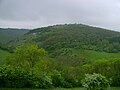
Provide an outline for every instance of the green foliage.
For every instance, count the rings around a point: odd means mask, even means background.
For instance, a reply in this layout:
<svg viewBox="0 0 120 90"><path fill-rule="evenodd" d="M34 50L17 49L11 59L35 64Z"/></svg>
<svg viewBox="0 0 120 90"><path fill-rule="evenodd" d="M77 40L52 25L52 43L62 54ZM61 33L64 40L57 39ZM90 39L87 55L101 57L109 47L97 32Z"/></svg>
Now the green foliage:
<svg viewBox="0 0 120 90"><path fill-rule="evenodd" d="M111 77L112 81L112 85L115 86L120 86L120 58L115 58L117 59L112 59L110 60L111 64L110 65L110 69L109 73ZM111 72L111 73L110 74L110 72Z"/></svg>
<svg viewBox="0 0 120 90"><path fill-rule="evenodd" d="M51 72L51 76L54 88L55 87L63 87L64 85L64 78L61 73L62 72L60 72L56 70L55 70Z"/></svg>
<svg viewBox="0 0 120 90"><path fill-rule="evenodd" d="M114 86L120 86L120 59L117 57L120 57L120 53L115 53L120 51L120 33L90 26L78 24L71 24L67 25L58 25L41 28L33 30L26 34L22 37L15 39L17 37L26 33L26 31L24 32L20 30L20 33L15 33L19 31L11 31L6 33L6 31L0 31L0 48L3 50L0 52L0 56L1 62L4 57L6 57L7 52L2 51L4 50L11 50L16 47L18 47L16 49L11 56L8 57L6 66L1 66L0 69L0 87L10 87L21 88L25 87L34 88L40 88L59 87L63 87L68 88L73 87L77 87L81 86L81 79L83 79L85 74L89 72L90 75L86 75L86 78L83 80L86 85L85 81L87 78L87 84L91 84L90 86L94 85L93 86L95 90L96 90L96 87L100 89L101 88L107 87L109 85L107 80L105 80L111 78L111 85ZM22 43L32 43L30 42L38 44L37 45L33 44L19 45ZM14 39L16 40L10 42L5 45L2 43L5 43ZM91 73L99 73L102 75L96 74L91 75ZM47 57L47 53L45 50L49 51L48 52L48 56ZM48 57L49 56L55 59L54 60ZM41 47L43 48L38 48ZM102 81L102 86L101 84Z"/></svg>
<svg viewBox="0 0 120 90"><path fill-rule="evenodd" d="M36 29L32 30L28 33L18 40L16 40L12 42L9 43L8 47L15 47L20 44L23 43L36 42L39 46L43 48L49 52L51 57L55 57L59 56L64 55L70 56L73 52L72 53L71 49L77 49L92 50L102 52L119 52L120 50L120 33L118 32L108 30L100 28L94 27L89 26L80 24L67 24L63 25L57 25L46 27Z"/></svg>
<svg viewBox="0 0 120 90"><path fill-rule="evenodd" d="M39 75L32 74L32 77L30 78L32 78L30 82L28 83L30 83L32 88L48 88L52 87L52 81L51 76L45 75L47 74L42 73L42 74L38 76Z"/></svg>
<svg viewBox="0 0 120 90"><path fill-rule="evenodd" d="M119 79L120 75L120 59L118 58L114 59L108 60L99 60L92 63L86 66L85 65L82 67L84 72L82 73L99 73L107 77L108 79L109 77L112 81L111 82L111 86L120 86L120 77Z"/></svg>
<svg viewBox="0 0 120 90"><path fill-rule="evenodd" d="M34 64L38 64L36 63L41 60L46 56L47 52L43 49L38 47L38 46L34 44L31 44L27 45L22 45L16 48L15 52L12 56L8 58L9 60L8 59L8 64L10 64L14 66L18 66L26 68L30 69L28 68L32 68L36 65Z"/></svg>
<svg viewBox="0 0 120 90"><path fill-rule="evenodd" d="M48 89L45 90L49 90L86 90L83 88L80 87L76 88L68 88L70 89L66 88L53 88L51 89L52 88ZM24 88L12 88L12 90L43 90L45 89L36 89ZM120 87L111 87L110 90L120 90ZM0 90L11 90L11 88L0 88Z"/></svg>
<svg viewBox="0 0 120 90"><path fill-rule="evenodd" d="M0 69L0 83L3 83L0 87L23 87L40 88L47 88L52 86L52 81L51 76L49 76L45 73L47 73L49 68L49 71L52 63L52 62L50 59L49 61L46 55L48 53L43 49L38 47L37 45L33 44L28 44L30 45L26 44L28 45L22 45L16 48L15 53L13 53L9 58L8 56L7 66L1 66Z"/></svg>
<svg viewBox="0 0 120 90"><path fill-rule="evenodd" d="M107 90L107 89L109 86L109 82L105 77L100 74L96 74L94 73L93 75L89 74L85 74L85 78L82 80L81 81L81 82L83 86L84 87L88 90Z"/></svg>
<svg viewBox="0 0 120 90"><path fill-rule="evenodd" d="M20 88L26 87L33 88L46 88L51 86L52 85L52 81L50 77L51 76L48 76L44 74L40 76L36 76L36 75L31 73L31 71L26 71L25 69L18 67L15 68L11 66L3 66L1 67L0 68L0 87L7 87L11 88L9 87Z"/></svg>
<svg viewBox="0 0 120 90"><path fill-rule="evenodd" d="M0 83L3 83L0 87L25 87L40 88L44 88L51 87L52 85L52 81L51 77L46 74L45 73L49 70L47 69L51 70L50 69L52 62L50 59L49 61L46 55L48 53L43 49L38 47L37 45L33 44L28 44L30 45L26 44L28 45L22 45L16 48L15 52L10 56L9 56L7 60L8 60L7 63L8 66L1 66L0 73L0 77L1 75L0 80L1 78Z"/></svg>
<svg viewBox="0 0 120 90"><path fill-rule="evenodd" d="M81 78L81 76L80 72L79 67L69 67L71 66L67 67L69 66L65 67L65 65L62 71L63 75L63 76L65 80L64 85L64 87L69 88L73 87L77 87L81 86L81 83L79 82Z"/></svg>
<svg viewBox="0 0 120 90"><path fill-rule="evenodd" d="M31 78L30 77L29 73L21 68L16 67L18 68L14 68L11 66L4 66L0 67L0 84L1 82L0 87L28 87L29 85L29 83L28 83Z"/></svg>

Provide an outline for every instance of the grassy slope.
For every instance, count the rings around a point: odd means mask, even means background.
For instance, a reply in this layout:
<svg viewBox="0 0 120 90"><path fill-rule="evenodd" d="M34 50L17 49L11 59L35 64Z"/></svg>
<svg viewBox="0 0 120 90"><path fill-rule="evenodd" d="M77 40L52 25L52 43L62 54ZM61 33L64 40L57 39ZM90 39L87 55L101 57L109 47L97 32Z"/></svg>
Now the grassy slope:
<svg viewBox="0 0 120 90"><path fill-rule="evenodd" d="M18 88L20 89L7 88L0 88L0 90L87 90L83 88L68 88L70 89L61 88L49 89L31 89L29 88L30 89L25 88L27 89L23 88L25 89L21 88L23 89ZM112 87L108 90L120 90L120 87Z"/></svg>
<svg viewBox="0 0 120 90"><path fill-rule="evenodd" d="M63 56L74 56L83 58L87 60L88 61L93 61L103 59L107 59L108 60L112 58L120 58L120 52L118 53L111 53L103 52L99 52L91 50L87 50L75 49L68 48L66 49L65 50L68 50L67 54L64 53L64 49L62 51L58 50L57 49L55 53L58 55ZM59 52L61 53L58 53Z"/></svg>
<svg viewBox="0 0 120 90"><path fill-rule="evenodd" d="M78 50L74 50L73 54L74 53L75 53L79 56L87 59L88 60L92 61L101 59L105 59L116 58L120 58L120 53L112 53L100 52L89 50L83 50L85 51Z"/></svg>
<svg viewBox="0 0 120 90"><path fill-rule="evenodd" d="M0 50L0 64L1 66L4 62L6 58L6 57L10 55L10 53L6 51Z"/></svg>

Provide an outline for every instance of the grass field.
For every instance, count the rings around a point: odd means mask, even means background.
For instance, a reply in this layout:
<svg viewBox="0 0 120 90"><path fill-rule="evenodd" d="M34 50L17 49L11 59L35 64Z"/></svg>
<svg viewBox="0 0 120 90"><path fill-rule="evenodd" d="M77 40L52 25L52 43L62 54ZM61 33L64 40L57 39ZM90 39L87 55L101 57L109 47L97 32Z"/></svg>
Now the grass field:
<svg viewBox="0 0 120 90"><path fill-rule="evenodd" d="M61 88L49 89L36 89L24 88L14 89L16 88L0 88L0 90L87 90L83 88L67 88L69 89ZM120 87L112 87L108 90L120 90Z"/></svg>
<svg viewBox="0 0 120 90"><path fill-rule="evenodd" d="M75 54L81 57L86 58L86 59L91 61L103 59L108 59L108 60L112 58L120 58L120 53L112 53L100 52L89 50L72 50L74 54Z"/></svg>
<svg viewBox="0 0 120 90"><path fill-rule="evenodd" d="M4 62L6 58L7 57L11 54L10 53L6 51L4 51L0 49L0 64L1 66Z"/></svg>

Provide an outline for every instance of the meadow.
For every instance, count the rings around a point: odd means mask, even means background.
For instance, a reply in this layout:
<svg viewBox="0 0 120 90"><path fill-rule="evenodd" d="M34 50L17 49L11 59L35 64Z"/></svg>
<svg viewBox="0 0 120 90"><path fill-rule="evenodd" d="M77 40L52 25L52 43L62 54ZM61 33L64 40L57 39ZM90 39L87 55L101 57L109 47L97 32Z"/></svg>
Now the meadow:
<svg viewBox="0 0 120 90"><path fill-rule="evenodd" d="M8 51L5 51L0 49L0 65L4 64L4 63L6 59L10 54Z"/></svg>
<svg viewBox="0 0 120 90"><path fill-rule="evenodd" d="M90 61L94 61L102 59L107 59L108 60L112 58L120 58L120 53L111 53L103 52L99 52L91 50L84 50L76 49L72 49L73 55L75 55L85 58L85 59Z"/></svg>

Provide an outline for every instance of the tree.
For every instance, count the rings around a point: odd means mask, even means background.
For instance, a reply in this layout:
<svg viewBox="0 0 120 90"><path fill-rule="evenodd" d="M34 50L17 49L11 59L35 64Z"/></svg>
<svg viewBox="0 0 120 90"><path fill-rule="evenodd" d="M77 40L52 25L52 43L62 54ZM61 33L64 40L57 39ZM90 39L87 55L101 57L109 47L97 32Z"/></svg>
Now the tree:
<svg viewBox="0 0 120 90"><path fill-rule="evenodd" d="M37 45L33 44L28 44L26 45L22 45L18 46L15 50L15 53L11 56L10 56L8 60L8 64L10 64L14 66L18 66L26 68L33 68L37 62L45 57L47 53L44 49L38 47Z"/></svg>

